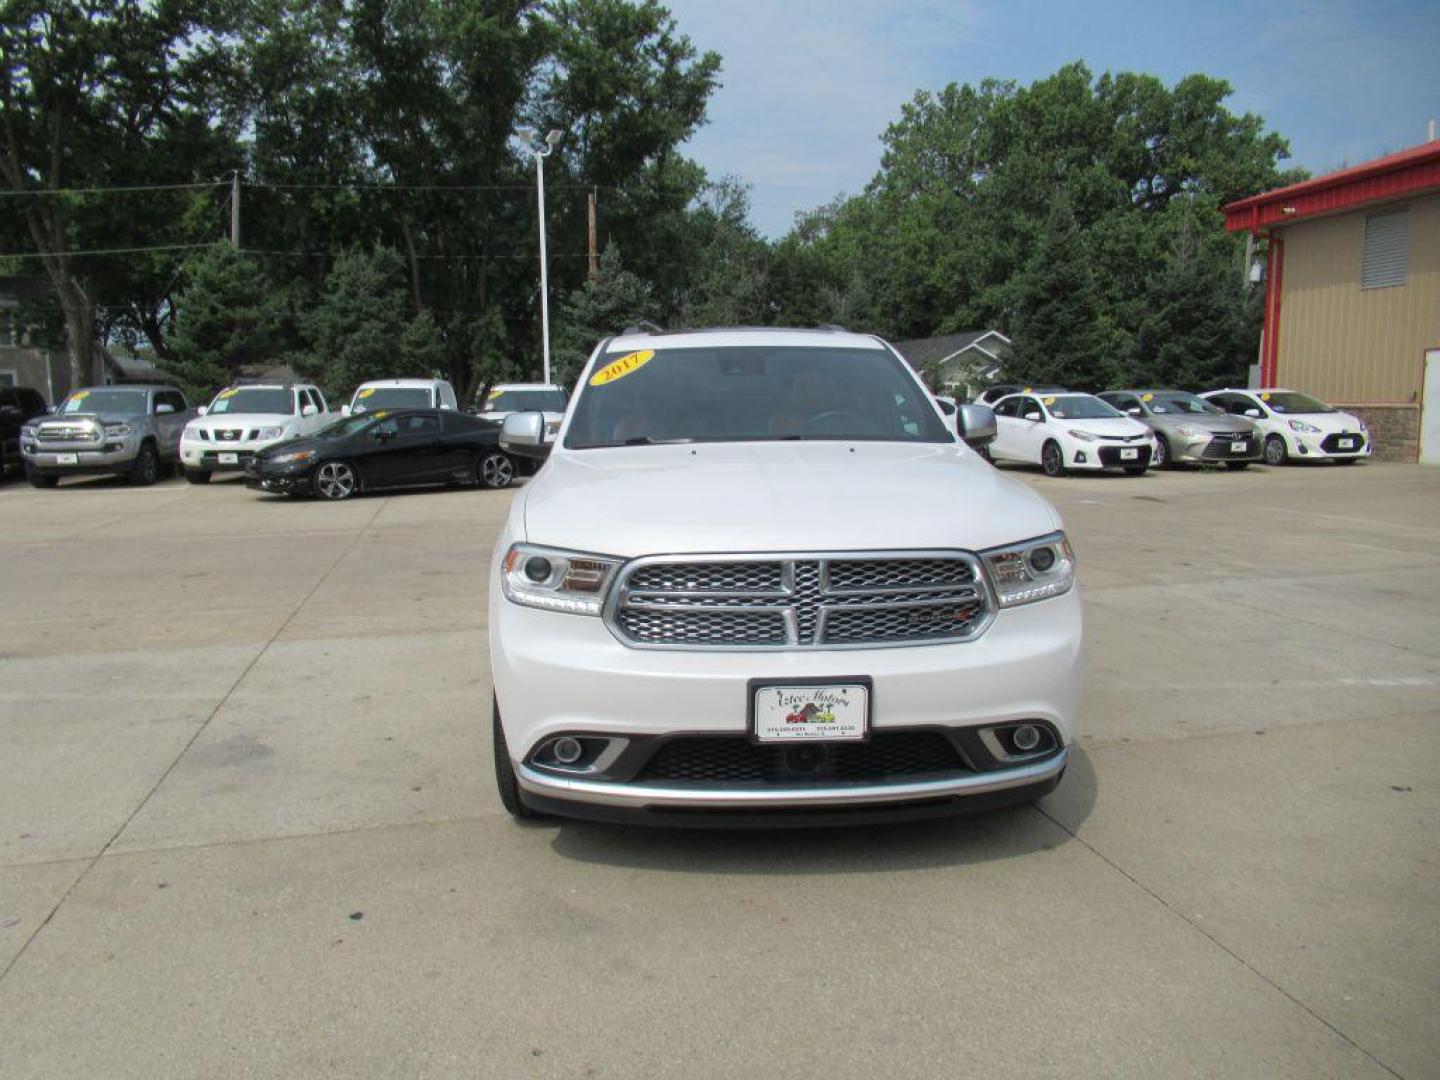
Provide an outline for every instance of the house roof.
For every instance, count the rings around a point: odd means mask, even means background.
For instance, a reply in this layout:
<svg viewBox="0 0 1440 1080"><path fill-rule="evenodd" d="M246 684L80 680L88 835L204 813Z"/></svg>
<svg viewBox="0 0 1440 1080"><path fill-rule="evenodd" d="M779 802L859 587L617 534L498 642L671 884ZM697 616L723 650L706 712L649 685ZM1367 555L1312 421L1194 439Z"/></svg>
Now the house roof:
<svg viewBox="0 0 1440 1080"><path fill-rule="evenodd" d="M1440 190L1440 140L1433 140L1400 152L1231 203L1224 208L1227 231L1260 231L1269 226L1351 209L1432 189Z"/></svg>
<svg viewBox="0 0 1440 1080"><path fill-rule="evenodd" d="M972 330L947 335L896 342L895 347L911 366L917 369L934 363L941 362L963 351L978 346L985 339L992 335L1008 346L1011 341L997 330ZM982 348L988 357L993 360L993 353Z"/></svg>

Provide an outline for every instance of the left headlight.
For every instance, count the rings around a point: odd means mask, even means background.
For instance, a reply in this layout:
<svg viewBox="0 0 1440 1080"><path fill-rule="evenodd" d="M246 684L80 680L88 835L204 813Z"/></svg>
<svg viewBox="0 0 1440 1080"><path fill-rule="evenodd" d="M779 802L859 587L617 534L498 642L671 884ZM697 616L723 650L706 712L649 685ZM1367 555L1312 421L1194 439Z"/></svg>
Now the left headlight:
<svg viewBox="0 0 1440 1080"><path fill-rule="evenodd" d="M501 567L503 592L507 599L518 604L554 611L586 615L600 615L607 589L622 560L528 544L514 544L506 554Z"/></svg>
<svg viewBox="0 0 1440 1080"><path fill-rule="evenodd" d="M129 435L132 431L132 427L126 423L108 423L103 426L106 436L122 436Z"/></svg>
<svg viewBox="0 0 1440 1080"><path fill-rule="evenodd" d="M1068 429L1067 434L1080 441L1088 443L1098 441L1098 436L1086 431L1075 429Z"/></svg>
<svg viewBox="0 0 1440 1080"><path fill-rule="evenodd" d="M281 438L285 433L284 427L272 426L259 428L256 434L257 439L264 440Z"/></svg>
<svg viewBox="0 0 1440 1080"><path fill-rule="evenodd" d="M1175 430L1181 436L1185 438L1199 438L1209 433L1193 426L1183 425L1178 425Z"/></svg>
<svg viewBox="0 0 1440 1080"><path fill-rule="evenodd" d="M1063 531L1038 538L981 553L1002 608L1016 606L1062 595L1073 586L1075 574L1075 556Z"/></svg>
<svg viewBox="0 0 1440 1080"><path fill-rule="evenodd" d="M282 454L267 458L267 463L279 465L301 463L313 459L317 454L312 450L303 450Z"/></svg>
<svg viewBox="0 0 1440 1080"><path fill-rule="evenodd" d="M1295 431L1308 434L1321 434L1321 428L1299 420L1289 420L1289 427Z"/></svg>

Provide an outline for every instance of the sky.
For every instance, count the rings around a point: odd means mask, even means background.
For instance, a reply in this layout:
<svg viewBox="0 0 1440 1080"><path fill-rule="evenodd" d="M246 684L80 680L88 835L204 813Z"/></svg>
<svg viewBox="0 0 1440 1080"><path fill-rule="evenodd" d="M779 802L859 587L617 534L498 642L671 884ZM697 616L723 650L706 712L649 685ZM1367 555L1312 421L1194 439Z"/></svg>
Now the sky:
<svg viewBox="0 0 1440 1080"><path fill-rule="evenodd" d="M752 220L766 237L784 235L799 212L862 189L879 168L882 133L916 91L995 77L1029 83L1078 58L1094 71L1142 71L1172 83L1195 71L1226 79L1235 90L1227 105L1234 113L1253 112L1290 141L1293 163L1317 174L1421 143L1433 118L1440 128L1440 1L1281 0L1170 5L1160 2L1025 0L663 0L697 48L721 53L723 84L710 99L709 123L692 138L686 151L714 176L735 175L752 185Z"/></svg>

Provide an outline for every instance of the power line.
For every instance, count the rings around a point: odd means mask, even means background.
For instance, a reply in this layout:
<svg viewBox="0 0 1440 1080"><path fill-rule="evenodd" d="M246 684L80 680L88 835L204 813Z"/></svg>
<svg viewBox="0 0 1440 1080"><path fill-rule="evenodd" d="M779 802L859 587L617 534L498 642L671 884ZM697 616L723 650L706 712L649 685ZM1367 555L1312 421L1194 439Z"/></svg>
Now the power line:
<svg viewBox="0 0 1440 1080"><path fill-rule="evenodd" d="M155 251L165 251L204 248L216 246L218 240L209 242L199 243L99 249L81 249L59 252L34 252L0 253L0 258L61 257L71 256L128 254Z"/></svg>
<svg viewBox="0 0 1440 1080"><path fill-rule="evenodd" d="M36 196L57 196L83 194L102 194L136 192L147 192L177 190L189 190L219 187L229 181L213 181L202 183L168 184L50 189L0 189L0 196L13 197Z"/></svg>

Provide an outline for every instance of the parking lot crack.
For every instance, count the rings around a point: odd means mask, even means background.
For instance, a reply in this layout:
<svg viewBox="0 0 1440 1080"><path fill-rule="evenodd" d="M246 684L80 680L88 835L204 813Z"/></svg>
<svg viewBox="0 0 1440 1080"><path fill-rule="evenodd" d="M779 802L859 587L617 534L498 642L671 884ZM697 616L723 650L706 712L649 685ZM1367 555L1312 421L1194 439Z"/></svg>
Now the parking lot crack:
<svg viewBox="0 0 1440 1080"><path fill-rule="evenodd" d="M1299 1008L1340 1039L1397 1080L1406 1080L1402 1074L1290 991L1259 969L1195 920L1188 916L1158 892L1106 855L1071 828L1046 811L1042 806L1035 804L1034 809L1109 867L1145 893L1172 914L1206 939L1255 977Z"/></svg>
<svg viewBox="0 0 1440 1080"><path fill-rule="evenodd" d="M377 520L390 500L386 499L380 502L376 509L294 607L290 613L261 646L199 725L174 758L96 854L89 859L85 868L64 892L39 924L0 972L0 982L5 979L51 922L70 897L146 806L207 729L215 718L285 630L357 546Z"/></svg>

